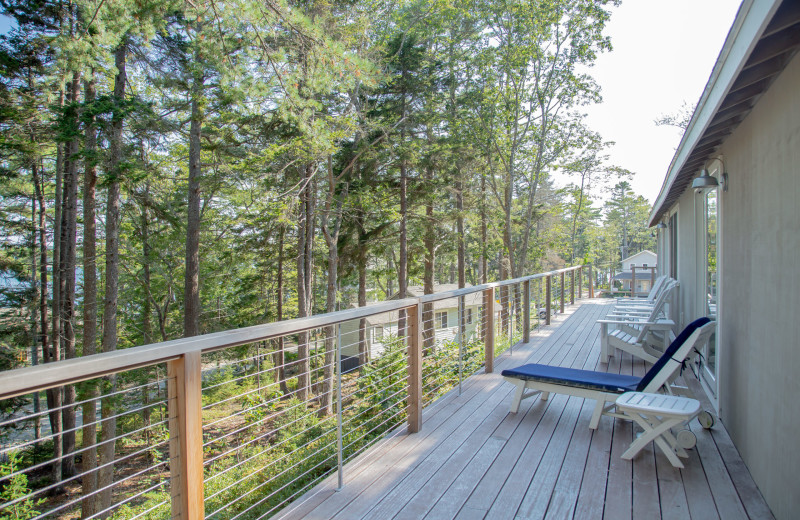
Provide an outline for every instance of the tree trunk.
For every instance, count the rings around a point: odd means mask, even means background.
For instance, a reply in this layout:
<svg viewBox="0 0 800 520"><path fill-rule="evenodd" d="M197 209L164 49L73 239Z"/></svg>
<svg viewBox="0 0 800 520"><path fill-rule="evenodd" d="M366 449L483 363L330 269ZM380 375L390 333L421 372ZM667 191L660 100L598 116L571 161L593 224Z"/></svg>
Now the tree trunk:
<svg viewBox="0 0 800 520"><path fill-rule="evenodd" d="M184 337L199 335L200 296L199 291L199 266L200 208L201 204L200 181L202 176L201 157L201 132L204 115L200 105L203 87L205 79L201 74L196 74L193 81L191 108L191 116L189 142L189 168L188 191L187 224L184 291Z"/></svg>
<svg viewBox="0 0 800 520"><path fill-rule="evenodd" d="M65 359L72 359L76 357L75 311L76 255L77 229L77 196L78 186L77 171L79 148L78 137L74 137L66 146L65 169L63 184L61 229L60 238L61 243L60 254L59 284L60 290L60 313L61 347ZM73 406L76 400L76 391L74 385L66 385L63 389L62 425L63 429L63 451L62 474L65 478L73 476L76 472L74 455L76 438L75 432L76 422L76 412ZM78 102L80 87L80 73L74 73L69 88L69 100L74 104ZM73 114L73 124L77 133L77 115Z"/></svg>
<svg viewBox="0 0 800 520"><path fill-rule="evenodd" d="M32 181L34 185L34 194L32 198L32 235L31 248L32 256L31 283L35 290L33 299L32 320L32 333L33 339L31 347L31 361L33 366L37 366L39 362L39 345L46 349L46 329L47 325L46 310L46 245L45 238L43 202L41 198L41 189L39 183L38 158L34 158L31 165ZM40 393L34 391L33 398L34 414L36 414L34 422L34 439L39 440L41 436ZM41 236L40 251L40 264L39 269L45 278L37 283L36 277L42 275L37 270L36 248ZM36 209L37 203L41 204L38 218ZM37 442L35 449L39 446Z"/></svg>
<svg viewBox="0 0 800 520"><path fill-rule="evenodd" d="M115 107L111 125L109 170L111 174L111 179L108 185L106 215L106 271L103 320L102 352L110 352L116 350L118 341L117 320L117 305L119 285L119 240L120 218L120 187L122 155L122 138L124 122L122 103L125 96L126 75L127 37L120 44L115 51L115 64L118 70L114 84L114 97ZM98 475L98 487L100 488L98 510L104 510L110 507L112 500L112 491L116 428L115 405L113 398L106 398L102 400L101 411L102 424L101 431L100 462L101 468ZM108 377L107 387L112 393L116 387L116 379L113 375Z"/></svg>
<svg viewBox="0 0 800 520"><path fill-rule="evenodd" d="M365 241L359 240L357 258L358 282L358 303L359 307L364 307L367 303L366 291L367 265L367 245ZM369 361L370 355L366 332L367 324L366 318L359 319L359 344L358 348L359 354L359 367L366 365Z"/></svg>
<svg viewBox="0 0 800 520"><path fill-rule="evenodd" d="M328 189L322 227L328 250L328 269L326 299L326 312L330 313L336 311L338 276L338 242L342 219L342 204L347 192L347 186L342 190L342 194L337 198L336 193L337 184L333 173L331 156L328 156ZM336 326L325 327L325 346L324 379L319 413L321 417L330 414L332 401L335 358ZM335 369L341 370L341 367Z"/></svg>
<svg viewBox="0 0 800 520"><path fill-rule="evenodd" d="M486 175L485 174L481 176L481 204L480 211L481 233L480 264L481 275L480 280L481 284L486 284L488 280L488 265L487 242L488 219L486 205L487 207Z"/></svg>
<svg viewBox="0 0 800 520"><path fill-rule="evenodd" d="M423 294L430 294L434 293L437 242L436 237L436 222L434 212L434 195L429 192L425 205L425 231L423 242L425 249L423 284ZM435 334L433 303L424 303L422 313L423 354L427 356L434 344ZM431 167L425 167L425 180L430 186L433 181L433 171Z"/></svg>
<svg viewBox="0 0 800 520"><path fill-rule="evenodd" d="M457 179L455 184L456 196L457 222L457 265L458 287L463 289L466 283L465 276L466 269L465 264L465 256L464 215L463 184L460 171L457 174Z"/></svg>
<svg viewBox="0 0 800 520"><path fill-rule="evenodd" d="M400 176L400 233L398 279L398 299L406 299L408 282L407 276L408 270L407 231L408 207L407 193L408 185L408 174L404 148L406 137L406 124L405 120L407 111L406 88L407 73L405 60L402 60L401 125L401 147ZM402 338L406 336L406 310L402 308L399 312L398 325L398 337Z"/></svg>
<svg viewBox="0 0 800 520"><path fill-rule="evenodd" d="M61 360L61 348L60 344L61 332L61 289L59 281L61 274L60 252L61 248L62 194L65 162L64 158L65 146L60 142L57 146L55 196L55 211L53 227L53 247L52 330L50 345L44 358L44 362L53 362ZM62 469L63 441L61 434L63 430L61 409L63 392L61 387L46 390L48 408L50 409L49 418L53 442L53 462L51 468L51 480L56 483L61 481ZM59 98L59 106L63 107L65 99L65 94L62 87ZM55 491L61 491L59 486Z"/></svg>
<svg viewBox="0 0 800 520"><path fill-rule="evenodd" d="M140 221L142 248L142 282L145 287L147 296L142 303L141 319L144 344L152 343L152 326L151 317L152 311L150 262L151 254L151 247L149 243L149 227L150 217L148 207L143 204ZM143 408L142 413L145 441L145 445L150 445L151 414L149 389L149 385L142 385L142 394ZM145 186L145 194L149 196L150 186L148 181ZM148 450L148 461L152 463L152 451ZM152 367L155 373L157 381L157 367ZM149 369L145 369L145 373L149 373Z"/></svg>
<svg viewBox="0 0 800 520"><path fill-rule="evenodd" d="M276 317L277 321L281 321L283 317L284 281L283 275L284 253L284 244L285 228L281 223L280 227L278 247L277 284L276 309ZM281 336L276 339L276 349L274 359L276 382L279 383L282 394L286 396L289 391L286 381L284 343L284 336Z"/></svg>
<svg viewBox="0 0 800 520"><path fill-rule="evenodd" d="M94 118L90 117L86 125L85 136L85 147L88 155L84 165L83 201L83 284L84 288L83 321L83 338L82 343L84 356L96 354L97 326L97 285L96 254L96 194L97 174L94 156L97 146L97 139ZM95 492L97 488L97 450L95 445L97 436L95 399L99 396L99 390L95 381L88 381L85 388L87 401L82 407L82 419L83 423L82 436L82 493L81 512L84 519L97 513ZM85 100L88 105L95 100L95 79L93 71L91 76L85 83Z"/></svg>
<svg viewBox="0 0 800 520"><path fill-rule="evenodd" d="M298 228L297 275L298 307L298 317L305 317L311 315L312 303L314 215L315 196L313 188L313 164L308 164L301 170L303 183L300 193ZM298 333L298 357L297 366L299 367L297 396L302 402L309 398L311 375L309 336L307 331Z"/></svg>

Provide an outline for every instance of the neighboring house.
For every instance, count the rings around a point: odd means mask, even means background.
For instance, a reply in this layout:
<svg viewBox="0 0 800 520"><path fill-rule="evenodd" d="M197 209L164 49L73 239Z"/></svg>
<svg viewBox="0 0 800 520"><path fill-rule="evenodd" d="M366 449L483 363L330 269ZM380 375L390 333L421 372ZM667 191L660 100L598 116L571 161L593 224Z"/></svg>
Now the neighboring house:
<svg viewBox="0 0 800 520"><path fill-rule="evenodd" d="M649 293L654 276L650 276L657 265L657 255L649 250L644 250L629 257L622 260L622 271L614 276L612 280L621 282L623 291L630 291L633 277L633 269L636 268L636 294Z"/></svg>
<svg viewBox="0 0 800 520"><path fill-rule="evenodd" d="M702 354L701 380L721 419L765 499L778 519L797 518L800 507L797 479L800 457L798 434L800 426L800 324L800 272L792 270L800 250L800 57L800 1L744 0L705 89L673 159L651 213L650 224L659 230L659 271L681 281L679 316L681 326L702 315L717 317L717 333Z"/></svg>
<svg viewBox="0 0 800 520"><path fill-rule="evenodd" d="M365 341L372 357L379 355L384 351L386 338L397 337L398 327L398 312L387 312L365 318ZM440 342L457 339L458 329L458 298L448 298L434 302L433 309L433 326L435 341ZM482 294L478 292L465 296L464 306L465 316L465 335L466 341L471 341L478 329L478 322L481 318ZM359 334L360 320L353 320L341 324L342 346L342 357L358 357L359 347ZM458 289L458 284L439 284L434 286L434 293L453 291ZM419 286L410 286L407 290L407 297L419 297L424 295L423 287ZM499 312L500 307L499 303L495 302L495 312ZM395 294L389 300L395 300L399 297ZM431 328L431 324L426 323L424 327Z"/></svg>

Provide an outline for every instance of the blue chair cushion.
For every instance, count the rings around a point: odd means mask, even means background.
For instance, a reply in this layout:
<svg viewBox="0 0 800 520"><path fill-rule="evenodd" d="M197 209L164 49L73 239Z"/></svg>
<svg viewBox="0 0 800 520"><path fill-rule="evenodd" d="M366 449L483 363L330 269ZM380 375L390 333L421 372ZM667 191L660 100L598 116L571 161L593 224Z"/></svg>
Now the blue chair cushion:
<svg viewBox="0 0 800 520"><path fill-rule="evenodd" d="M635 390L640 381L640 377L586 370L536 364L528 364L512 369L503 370L501 375L521 379L557 384L573 387L586 389L621 393Z"/></svg>

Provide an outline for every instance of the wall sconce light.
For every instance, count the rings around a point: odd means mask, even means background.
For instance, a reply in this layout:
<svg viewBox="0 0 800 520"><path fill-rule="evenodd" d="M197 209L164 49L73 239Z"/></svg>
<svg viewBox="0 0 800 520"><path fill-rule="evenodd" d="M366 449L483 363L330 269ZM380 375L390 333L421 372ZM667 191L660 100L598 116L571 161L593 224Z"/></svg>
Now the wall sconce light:
<svg viewBox="0 0 800 520"><path fill-rule="evenodd" d="M707 188L713 188L719 186L719 183L717 179L709 175L708 170L702 168L700 176L694 179L692 183L692 188L698 193L703 190Z"/></svg>
<svg viewBox="0 0 800 520"><path fill-rule="evenodd" d="M658 231L663 230L667 228L667 226L664 222L660 222L655 226Z"/></svg>
<svg viewBox="0 0 800 520"><path fill-rule="evenodd" d="M707 162L706 165L715 161L719 161L722 173L718 179L711 176L705 166L700 172L700 176L694 179L692 183L692 188L698 193L705 189L721 186L724 192L728 192L728 175L726 171L721 155Z"/></svg>

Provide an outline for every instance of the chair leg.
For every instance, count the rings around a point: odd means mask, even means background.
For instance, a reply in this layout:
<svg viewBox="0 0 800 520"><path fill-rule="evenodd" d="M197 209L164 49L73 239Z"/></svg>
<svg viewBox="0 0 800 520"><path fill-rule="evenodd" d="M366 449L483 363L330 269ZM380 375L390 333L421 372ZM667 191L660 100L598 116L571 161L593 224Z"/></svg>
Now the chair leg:
<svg viewBox="0 0 800 520"><path fill-rule="evenodd" d="M638 413L627 413L635 422L641 426L644 431L630 446L622 455L623 459L630 460L634 457L650 442L654 442L662 451L672 465L677 468L684 468L683 464L678 457L678 455L687 456L686 452L677 445L677 441L675 441L675 446L670 446L670 442L675 438L668 432L670 428L682 423L684 418L671 418L662 421L655 416L648 415L644 416ZM676 454L676 447L679 451Z"/></svg>
<svg viewBox="0 0 800 520"><path fill-rule="evenodd" d="M515 393L510 409L510 413L517 413L525 391L525 381L521 380L515 382L517 387Z"/></svg>
<svg viewBox="0 0 800 520"><path fill-rule="evenodd" d="M601 399L596 400L596 405L591 418L589 428L595 430L599 425L599 421L603 413L605 406L605 400Z"/></svg>

